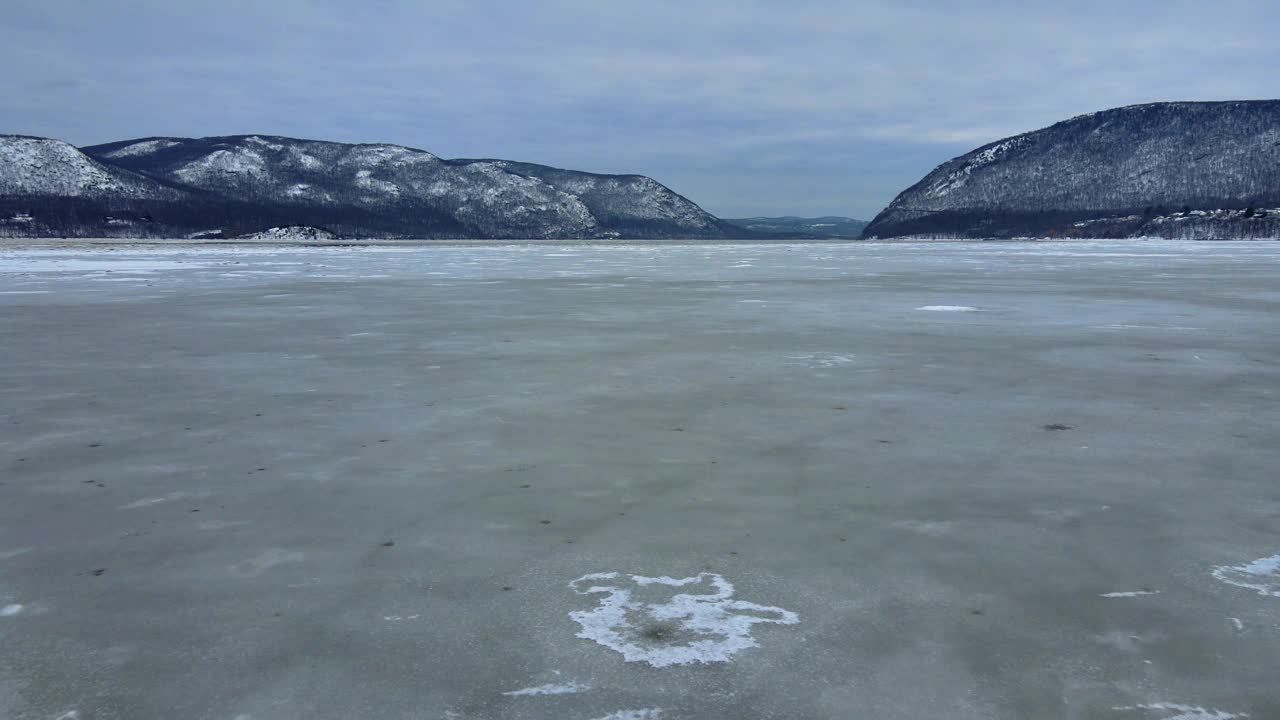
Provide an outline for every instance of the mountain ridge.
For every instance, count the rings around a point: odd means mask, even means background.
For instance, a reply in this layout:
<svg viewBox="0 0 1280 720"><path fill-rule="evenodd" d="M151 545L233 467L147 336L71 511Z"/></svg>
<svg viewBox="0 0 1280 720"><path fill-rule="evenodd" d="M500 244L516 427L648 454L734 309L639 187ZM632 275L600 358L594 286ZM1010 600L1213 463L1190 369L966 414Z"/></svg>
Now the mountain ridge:
<svg viewBox="0 0 1280 720"><path fill-rule="evenodd" d="M215 236L233 237L285 226L318 226L342 236L503 239L729 237L740 232L654 179L642 175L590 173L515 161L483 159L444 159L422 149L385 143L342 143L267 135L233 135L198 138L151 136L76 148L57 140L0 135L0 176L0 235ZM31 183L29 167L19 162L33 141L57 148L38 160L39 169L54 179ZM86 167L104 175L96 185L75 182Z"/></svg>
<svg viewBox="0 0 1280 720"><path fill-rule="evenodd" d="M943 163L901 193L868 225L863 237L940 236L969 237L1054 236L1126 237L1144 235L1183 237L1275 236L1278 229L1271 214L1257 215L1257 208L1280 208L1280 100L1145 103L1078 115L1047 127L994 141ZM1242 210L1238 217L1224 211ZM1246 219L1242 212L1255 209Z"/></svg>

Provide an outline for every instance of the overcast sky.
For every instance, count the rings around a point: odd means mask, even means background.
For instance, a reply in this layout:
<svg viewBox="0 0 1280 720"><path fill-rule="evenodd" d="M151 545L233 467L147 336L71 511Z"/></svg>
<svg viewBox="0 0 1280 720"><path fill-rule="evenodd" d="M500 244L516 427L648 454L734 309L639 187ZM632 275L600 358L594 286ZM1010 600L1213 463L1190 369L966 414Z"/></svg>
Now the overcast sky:
<svg viewBox="0 0 1280 720"><path fill-rule="evenodd" d="M1086 112L1148 101L1280 98L1280 3L1268 0L938 1L562 0L385 0L139 1L3 0L0 17L0 131L56 137L81 145L151 135L192 136L257 133L332 140L400 143L450 157L501 157L601 172L650 174L718 215L834 214L868 218L937 164L987 142Z"/></svg>

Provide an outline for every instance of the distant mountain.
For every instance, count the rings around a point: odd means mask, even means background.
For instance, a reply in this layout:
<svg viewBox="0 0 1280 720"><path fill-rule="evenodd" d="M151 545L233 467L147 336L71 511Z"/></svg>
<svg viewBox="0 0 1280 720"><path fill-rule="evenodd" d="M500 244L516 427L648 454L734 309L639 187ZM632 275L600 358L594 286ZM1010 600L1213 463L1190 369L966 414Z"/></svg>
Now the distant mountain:
<svg viewBox="0 0 1280 720"><path fill-rule="evenodd" d="M59 196L81 198L149 198L175 200L182 196L182 192L135 173L93 160L71 145L61 141L27 136L0 136L0 196Z"/></svg>
<svg viewBox="0 0 1280 720"><path fill-rule="evenodd" d="M1081 115L1053 126L991 143L945 163L900 195L865 228L864 237L933 236L974 237L1051 236L1121 237L1150 236L1198 238L1280 237L1280 100L1261 101L1146 104Z"/></svg>
<svg viewBox="0 0 1280 720"><path fill-rule="evenodd" d="M724 219L729 223L757 234L780 236L851 238L858 238L867 224L865 221L839 216L829 216L810 218L790 216L760 217Z"/></svg>
<svg viewBox="0 0 1280 720"><path fill-rule="evenodd" d="M311 226L345 237L500 238L722 238L740 232L654 180L639 175L603 175L500 160L445 160L423 150L384 144L349 144L254 135L194 139L153 137L77 149L61 141L0 135L0 236L167 236L236 237L278 227Z"/></svg>

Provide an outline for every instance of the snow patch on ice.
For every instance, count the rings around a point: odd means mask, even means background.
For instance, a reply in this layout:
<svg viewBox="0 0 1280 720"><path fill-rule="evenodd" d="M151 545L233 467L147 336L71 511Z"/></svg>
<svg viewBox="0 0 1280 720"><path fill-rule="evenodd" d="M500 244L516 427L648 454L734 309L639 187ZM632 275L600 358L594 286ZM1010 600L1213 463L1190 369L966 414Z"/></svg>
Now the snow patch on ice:
<svg viewBox="0 0 1280 720"><path fill-rule="evenodd" d="M177 491L163 496L141 499L118 507L119 510L127 510L138 509L176 500L201 498L209 496L210 493L206 491L195 492Z"/></svg>
<svg viewBox="0 0 1280 720"><path fill-rule="evenodd" d="M1161 714L1158 720L1231 720L1251 717L1246 713L1232 713L1215 709L1207 709L1199 706L1162 702L1125 706L1119 706L1111 708L1118 711L1137 710L1177 714Z"/></svg>
<svg viewBox="0 0 1280 720"><path fill-rule="evenodd" d="M798 614L787 610L733 599L735 587L721 575L707 572L691 577L680 578L627 575L618 572L591 573L572 581L568 586L580 595L604 595L595 609L587 611L574 611L568 614L582 627L577 637L593 641L620 653L626 662L645 662L654 667L730 661L735 654L759 645L752 635L753 626L762 623L790 625L799 623ZM676 592L661 602L648 602L635 598L636 594L655 588L702 588L702 592Z"/></svg>
<svg viewBox="0 0 1280 720"><path fill-rule="evenodd" d="M0 617L12 617L18 615L25 607L21 604L9 604L0 609Z"/></svg>
<svg viewBox="0 0 1280 720"><path fill-rule="evenodd" d="M621 710L593 720L658 720L664 712L659 708L644 708L646 709Z"/></svg>
<svg viewBox="0 0 1280 720"><path fill-rule="evenodd" d="M789 360L798 361L808 367L828 369L842 365L853 363L854 359L848 356L829 352L814 352L797 355L792 355L784 356Z"/></svg>
<svg viewBox="0 0 1280 720"><path fill-rule="evenodd" d="M258 555L231 566L232 573L244 577L253 577L258 576L277 566L302 562L305 558L305 554L301 552L275 548L268 548Z"/></svg>
<svg viewBox="0 0 1280 720"><path fill-rule="evenodd" d="M588 691L591 687L574 682L559 684L551 683L539 686L526 688L502 693L503 695L515 697L572 694Z"/></svg>
<svg viewBox="0 0 1280 720"><path fill-rule="evenodd" d="M1219 566L1214 568L1211 575L1222 582L1253 590L1264 596L1280 597L1280 553L1239 566Z"/></svg>
<svg viewBox="0 0 1280 720"><path fill-rule="evenodd" d="M1159 594L1159 591L1150 591L1142 590L1140 591L1132 591L1112 592L1099 595L1099 597L1106 598L1130 598L1151 595Z"/></svg>

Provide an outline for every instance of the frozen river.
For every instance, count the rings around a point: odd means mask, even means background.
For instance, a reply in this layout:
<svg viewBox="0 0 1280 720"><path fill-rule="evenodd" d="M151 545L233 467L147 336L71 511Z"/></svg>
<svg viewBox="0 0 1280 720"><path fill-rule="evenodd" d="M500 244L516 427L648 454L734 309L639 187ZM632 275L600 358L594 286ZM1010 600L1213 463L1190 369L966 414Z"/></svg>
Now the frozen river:
<svg viewBox="0 0 1280 720"><path fill-rule="evenodd" d="M734 719L1264 720L1280 717L1280 243L1066 242L1062 243L537 245L328 248L188 247L0 249L0 717L9 720L627 720Z"/></svg>

